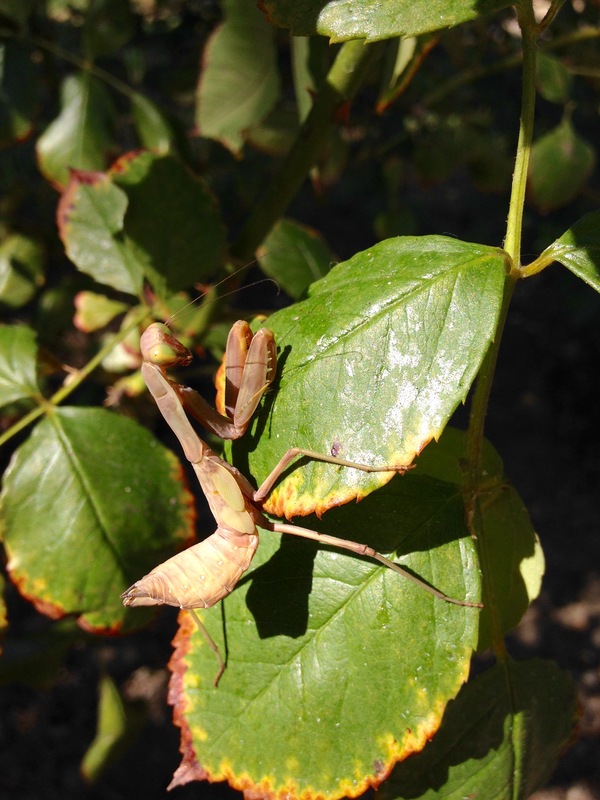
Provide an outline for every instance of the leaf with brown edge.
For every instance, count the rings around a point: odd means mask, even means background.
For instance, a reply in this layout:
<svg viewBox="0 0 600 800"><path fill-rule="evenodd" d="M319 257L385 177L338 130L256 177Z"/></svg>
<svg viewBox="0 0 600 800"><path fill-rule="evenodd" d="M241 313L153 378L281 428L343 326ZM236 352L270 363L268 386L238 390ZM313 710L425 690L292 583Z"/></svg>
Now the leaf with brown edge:
<svg viewBox="0 0 600 800"><path fill-rule="evenodd" d="M468 676L471 652L477 640L478 610L454 606L432 597L397 574L370 561L290 536L264 532L252 568L220 606L201 612L202 621L226 658L226 668L216 689L212 686L218 663L189 615L182 613L171 663L170 701L174 706L174 720L181 730L183 760L171 786L199 779L223 781L253 797L327 798L356 797L370 787L378 787L397 762L422 749L438 728L446 706ZM385 553L393 553L410 570L454 598L477 600L479 579L472 542L466 530L460 486L416 472L397 478L356 506L349 505L331 512L320 522L312 519L306 525L332 535L356 538Z"/></svg>
<svg viewBox="0 0 600 800"><path fill-rule="evenodd" d="M507 254L499 249L439 236L401 237L384 241L333 268L327 276L311 285L306 299L273 315L263 324L274 332L278 348L278 369L272 392L267 393L246 437L227 446L233 463L260 485L290 447L298 447L368 465L409 465L428 442L438 439L454 410L465 398L481 364L496 328L508 262ZM314 461L300 460L290 466L268 498L265 509L281 518L323 512L354 499L360 500L390 480L393 473L366 473Z"/></svg>
<svg viewBox="0 0 600 800"><path fill-rule="evenodd" d="M103 409L64 408L59 408L36 426L28 440L17 449L7 470L0 502L1 535L7 552L9 574L23 595L30 599L41 612L55 618L70 614L77 615L80 626L88 630L115 632L141 626L148 618L147 614L124 608L119 595L133 582L166 557L193 540L195 515L191 496L183 484L180 463L145 430L132 421Z"/></svg>
<svg viewBox="0 0 600 800"><path fill-rule="evenodd" d="M99 172L86 172L80 170L71 172L70 181L59 202L57 213L58 230L67 254L80 271L90 275L98 282L133 295L140 294L144 275L141 266L131 255L122 239L124 219L128 201L125 192L115 185L107 173Z"/></svg>

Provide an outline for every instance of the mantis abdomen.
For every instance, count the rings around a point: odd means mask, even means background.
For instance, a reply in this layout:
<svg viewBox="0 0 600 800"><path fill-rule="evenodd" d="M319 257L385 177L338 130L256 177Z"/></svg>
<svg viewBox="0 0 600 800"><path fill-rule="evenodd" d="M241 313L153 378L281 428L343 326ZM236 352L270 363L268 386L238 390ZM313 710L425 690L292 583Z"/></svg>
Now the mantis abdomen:
<svg viewBox="0 0 600 800"><path fill-rule="evenodd" d="M146 606L167 604L184 609L211 607L230 593L249 566L258 546L258 535L242 533L219 527L213 534L203 541L181 552L159 565L128 589L123 596L125 606Z"/></svg>

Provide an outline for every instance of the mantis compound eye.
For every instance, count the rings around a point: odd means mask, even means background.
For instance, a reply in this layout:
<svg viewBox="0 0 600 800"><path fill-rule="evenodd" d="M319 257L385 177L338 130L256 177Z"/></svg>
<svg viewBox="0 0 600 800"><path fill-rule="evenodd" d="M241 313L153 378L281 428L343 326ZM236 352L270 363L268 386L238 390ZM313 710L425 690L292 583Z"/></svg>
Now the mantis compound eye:
<svg viewBox="0 0 600 800"><path fill-rule="evenodd" d="M180 365L185 366L189 365L193 359L189 350L176 339L164 330L164 326L159 323L154 323L148 327L142 336L140 343L140 347L144 360L161 367L167 367Z"/></svg>

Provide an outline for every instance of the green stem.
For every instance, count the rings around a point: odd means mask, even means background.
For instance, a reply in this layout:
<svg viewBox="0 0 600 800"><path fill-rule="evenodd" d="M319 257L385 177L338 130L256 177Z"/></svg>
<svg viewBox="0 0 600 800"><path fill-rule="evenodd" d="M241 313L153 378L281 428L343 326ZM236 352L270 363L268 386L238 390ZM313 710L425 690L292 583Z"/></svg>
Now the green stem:
<svg viewBox="0 0 600 800"><path fill-rule="evenodd" d="M484 584L484 602L489 611L493 647L499 659L506 657L500 621L498 617L493 584L490 579L490 557L484 532L481 507L486 489L486 475L482 461L484 425L503 331L514 287L521 274L519 267L526 180L533 134L535 99L535 38L537 30L530 0L523 0L517 11L523 39L523 88L519 134L507 224L505 244L510 266L505 282L502 303L496 332L478 375L472 401L467 438L467 472L465 476L464 494L467 519L472 536L476 540Z"/></svg>
<svg viewBox="0 0 600 800"><path fill-rule="evenodd" d="M137 312L132 314L126 326L120 330L118 334L100 349L92 359L80 370L68 375L62 386L48 400L40 396L34 398L38 405L3 433L0 437L0 447L14 436L44 414L48 412L62 402L76 390L79 386L100 364L103 360L115 347L121 341L147 317L148 309L142 305Z"/></svg>
<svg viewBox="0 0 600 800"><path fill-rule="evenodd" d="M534 114L535 108L536 44L537 28L531 3L525 0L517 8L518 19L521 28L523 45L522 94L519 134L507 223L507 229L504 247L513 261L514 269L520 268L520 258L523 214L528 169L533 136Z"/></svg>

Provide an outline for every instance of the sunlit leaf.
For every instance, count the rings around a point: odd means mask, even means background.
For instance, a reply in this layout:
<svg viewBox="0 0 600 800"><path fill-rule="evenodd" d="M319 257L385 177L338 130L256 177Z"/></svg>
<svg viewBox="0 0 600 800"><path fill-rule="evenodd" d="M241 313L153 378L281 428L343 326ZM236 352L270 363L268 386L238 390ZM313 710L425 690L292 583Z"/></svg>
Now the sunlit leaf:
<svg viewBox="0 0 600 800"><path fill-rule="evenodd" d="M113 144L112 129L115 113L111 99L103 84L88 72L65 77L61 92L61 112L37 140L37 154L40 168L43 174L56 185L63 187L68 184L70 169L89 170L99 170L106 167Z"/></svg>
<svg viewBox="0 0 600 800"><path fill-rule="evenodd" d="M451 0L451 2L433 3L424 0L408 3L399 3L395 0L369 0L359 3L348 0L306 0L302 3L292 0L267 0L261 4L272 24L290 29L294 35L305 36L316 34L330 37L332 41L340 41L363 38L369 42L401 35L416 35L455 26L489 12L503 8L510 4L503 0Z"/></svg>
<svg viewBox="0 0 600 800"><path fill-rule="evenodd" d="M546 262L558 261L587 283L598 292L600 292L600 212L592 212L579 220L541 254L540 259Z"/></svg>
<svg viewBox="0 0 600 800"><path fill-rule="evenodd" d="M30 599L40 611L54 618L75 613L82 628L115 631L144 623L144 613L133 615L124 609L119 595L135 580L193 536L193 516L190 495L181 483L181 468L171 452L162 448L147 431L131 421L103 409L57 408L35 428L27 441L17 449L6 474L0 504L2 534L8 558L8 572L24 596Z"/></svg>
<svg viewBox="0 0 600 800"><path fill-rule="evenodd" d="M37 352L36 334L33 330L25 326L13 326L0 326L0 407L19 400L36 398L41 394L37 381L37 370L36 366Z"/></svg>
<svg viewBox="0 0 600 800"><path fill-rule="evenodd" d="M125 304L97 293L82 290L75 298L76 313L74 319L75 326L80 330L87 332L91 332L104 327L112 321L118 315L130 308Z"/></svg>
<svg viewBox="0 0 600 800"><path fill-rule="evenodd" d="M290 447L300 447L367 465L410 464L429 441L438 437L458 404L464 400L493 336L500 307L506 268L506 255L502 250L443 237L403 237L387 240L333 268L327 276L311 286L307 299L269 317L267 326L274 331L279 350L279 364L274 393L268 393L251 433L231 446L234 463L246 474L252 474L259 486ZM270 496L266 508L279 516L303 515L362 497L390 479L390 473L367 474L314 462L304 465L289 470Z"/></svg>
<svg viewBox="0 0 600 800"><path fill-rule="evenodd" d="M68 187L61 197L57 213L59 232L67 254L80 270L90 275L98 282L130 294L140 295L143 281L142 267L123 240L122 234L127 203L127 197L124 191L113 183L108 174L100 172L77 172L72 173Z"/></svg>

